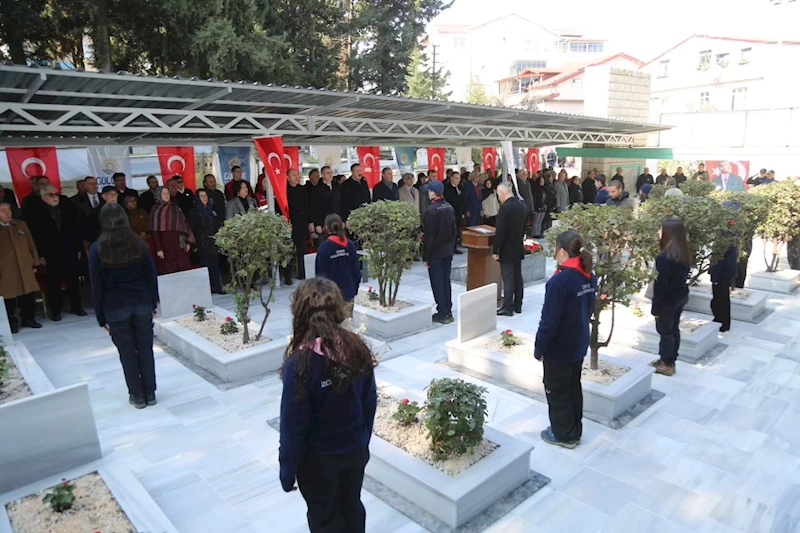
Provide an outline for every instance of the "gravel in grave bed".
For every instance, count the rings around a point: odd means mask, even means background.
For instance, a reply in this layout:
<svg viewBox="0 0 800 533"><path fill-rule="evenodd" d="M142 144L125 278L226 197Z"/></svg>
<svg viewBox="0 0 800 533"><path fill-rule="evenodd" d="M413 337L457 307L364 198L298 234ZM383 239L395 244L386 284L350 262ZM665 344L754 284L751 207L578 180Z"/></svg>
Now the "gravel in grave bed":
<svg viewBox="0 0 800 533"><path fill-rule="evenodd" d="M592 370L588 367L590 358L586 357L584 361L584 366L582 372L582 377L590 381L596 382L603 385L609 385L625 374L630 371L630 367L620 365L603 360L599 361L598 370ZM505 353L514 357L527 357L534 360L534 346L532 342L521 341L521 343L516 345L508 346L503 345L502 339L499 334L487 340L484 345L486 349L495 352Z"/></svg>
<svg viewBox="0 0 800 533"><path fill-rule="evenodd" d="M354 304L378 311L389 314L398 312L413 305L409 302L400 300L396 300L395 305L387 307L380 306L380 300L370 300L367 291L359 291L355 297Z"/></svg>
<svg viewBox="0 0 800 533"><path fill-rule="evenodd" d="M461 473L491 453L499 447L496 443L486 440L479 444L472 452L438 461L435 460L430 447L430 440L427 435L427 429L424 424L425 410L420 411L417 416L417 421L408 426L403 426L392 418L397 409L398 400L379 393L373 432L386 441L420 459L426 463L451 476L455 476Z"/></svg>
<svg viewBox="0 0 800 533"><path fill-rule="evenodd" d="M72 508L62 513L54 512L50 506L41 501L49 489L9 503L6 507L13 533L92 533L98 531L104 533L129 533L137 531L120 507L102 478L96 473L91 473L72 481L75 487L74 494L76 498Z"/></svg>
<svg viewBox="0 0 800 533"><path fill-rule="evenodd" d="M10 364L8 375L4 378L0 379L0 404L1 404L28 397L34 395L20 373L13 360L10 355L4 357Z"/></svg>
<svg viewBox="0 0 800 533"><path fill-rule="evenodd" d="M226 317L222 317L208 310L205 321L199 321L195 320L194 316L188 316L177 319L176 322L180 325L199 335L217 346L230 353L234 353L258 345L270 342L271 338L263 337L259 341L255 341L255 332L251 331L249 344L242 344L242 325L237 323L239 330L237 333L229 335L222 335L220 332L220 326L224 322Z"/></svg>
<svg viewBox="0 0 800 533"><path fill-rule="evenodd" d="M744 289L733 288L730 293L731 299L740 300L747 300L751 296L752 292ZM690 290L701 293L706 294L712 294L712 287L709 285L699 285L695 286L691 286Z"/></svg>

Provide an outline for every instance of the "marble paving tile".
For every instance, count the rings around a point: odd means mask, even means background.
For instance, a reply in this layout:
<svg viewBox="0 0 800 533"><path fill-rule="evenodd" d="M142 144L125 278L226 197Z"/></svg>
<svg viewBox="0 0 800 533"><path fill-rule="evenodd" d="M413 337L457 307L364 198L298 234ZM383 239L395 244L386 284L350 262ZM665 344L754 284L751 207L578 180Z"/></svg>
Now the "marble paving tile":
<svg viewBox="0 0 800 533"><path fill-rule="evenodd" d="M727 448L722 445L704 438L696 438L687 444L681 452L682 455L731 473L736 474L748 463L750 456L745 452L732 448Z"/></svg>
<svg viewBox="0 0 800 533"><path fill-rule="evenodd" d="M551 492L535 506L520 514L519 518L528 523L533 524L544 532L559 533L571 533L597 531L599 525L603 524L607 520L608 516L591 507L558 492Z"/></svg>
<svg viewBox="0 0 800 533"><path fill-rule="evenodd" d="M624 435L616 442L617 446L624 450L646 458L654 462L664 465L671 465L675 457L683 446L683 443L645 429L632 427L634 428L628 428Z"/></svg>
<svg viewBox="0 0 800 533"><path fill-rule="evenodd" d="M729 525L743 531L756 533L771 530L778 516L777 512L766 505L739 494L724 495L716 505L711 510L710 516L718 521Z"/></svg>
<svg viewBox="0 0 800 533"><path fill-rule="evenodd" d="M271 491L280 488L279 476L260 461L253 459L234 468L206 478L210 486L231 506L235 506L253 497L264 497Z"/></svg>
<svg viewBox="0 0 800 533"><path fill-rule="evenodd" d="M559 486L558 491L568 496L610 516L617 514L635 495L639 489L605 475L592 468L584 467L573 476Z"/></svg>
<svg viewBox="0 0 800 533"><path fill-rule="evenodd" d="M586 465L591 467L606 475L640 489L644 487L648 482L660 473L663 467L655 462L624 450L616 446L607 446L596 451L585 461Z"/></svg>
<svg viewBox="0 0 800 533"><path fill-rule="evenodd" d="M671 464L658 475L658 479L666 481L685 490L699 494L708 494L721 495L735 492L741 483L741 479L736 475L687 457L677 457Z"/></svg>
<svg viewBox="0 0 800 533"><path fill-rule="evenodd" d="M691 533L692 530L680 525L661 516L657 515L631 503L627 503L622 510L610 519L600 531L603 533L629 533L636 532L659 533Z"/></svg>
<svg viewBox="0 0 800 533"><path fill-rule="evenodd" d="M678 487L661 479L653 479L636 495L632 503L662 517L668 517L683 526L693 530L701 527L710 520L709 510L719 502L721 498L719 495L705 494L698 494Z"/></svg>
<svg viewBox="0 0 800 533"><path fill-rule="evenodd" d="M198 480L153 498L179 531L194 531L190 528L197 523L198 510L208 510L218 506L227 506L224 501L205 480Z"/></svg>

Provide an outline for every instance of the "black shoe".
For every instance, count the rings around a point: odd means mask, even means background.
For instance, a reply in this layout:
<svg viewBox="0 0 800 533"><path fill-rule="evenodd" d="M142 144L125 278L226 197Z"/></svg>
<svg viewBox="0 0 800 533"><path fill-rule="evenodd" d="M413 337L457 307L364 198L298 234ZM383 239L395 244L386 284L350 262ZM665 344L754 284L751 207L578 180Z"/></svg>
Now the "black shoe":
<svg viewBox="0 0 800 533"><path fill-rule="evenodd" d="M72 311L72 314L77 315L75 316L83 317L87 316L87 312L83 309L82 308L77 310Z"/></svg>
<svg viewBox="0 0 800 533"><path fill-rule="evenodd" d="M11 333L14 334L18 333L20 328L18 322L15 320L11 321L10 320L10 325Z"/></svg>
<svg viewBox="0 0 800 533"><path fill-rule="evenodd" d="M578 446L580 442L579 440L568 442L558 440L553 433L551 428L549 427L540 433L542 440L547 443L563 447L569 449L573 449Z"/></svg>
<svg viewBox="0 0 800 533"><path fill-rule="evenodd" d="M146 405L151 406L156 405L157 403L155 393L148 393L150 394L146 394Z"/></svg>
<svg viewBox="0 0 800 533"><path fill-rule="evenodd" d="M51 321L56 322L60 322L62 319L62 317L60 312L56 313L53 313L51 317Z"/></svg>
<svg viewBox="0 0 800 533"><path fill-rule="evenodd" d="M147 404L145 398L141 396L136 397L132 395L129 395L129 403L133 405L137 409L144 409Z"/></svg>
<svg viewBox="0 0 800 533"><path fill-rule="evenodd" d="M444 324L449 323L447 322L446 321L446 315L442 315L437 313L432 317L432 321L437 323Z"/></svg>
<svg viewBox="0 0 800 533"><path fill-rule="evenodd" d="M464 252L458 249L455 249L454 252L455 255L462 255L463 253Z"/></svg>
<svg viewBox="0 0 800 533"><path fill-rule="evenodd" d="M514 311L515 313L520 314L522 313L522 307L521 305L519 306L515 306Z"/></svg>
<svg viewBox="0 0 800 533"><path fill-rule="evenodd" d="M497 316L505 316L512 317L514 316L514 312L512 310L504 308L501 308L497 310Z"/></svg>
<svg viewBox="0 0 800 533"><path fill-rule="evenodd" d="M42 325L34 320L29 320L31 321L22 321L21 326L34 329L38 329L42 328ZM12 332L14 332L12 326Z"/></svg>
<svg viewBox="0 0 800 533"><path fill-rule="evenodd" d="M441 323L445 324L449 324L454 322L454 318L452 314L453 313L448 313L442 317L443 322Z"/></svg>
<svg viewBox="0 0 800 533"><path fill-rule="evenodd" d="M284 280L284 284L288 286L294 285L293 284L293 282L291 278L288 278Z"/></svg>

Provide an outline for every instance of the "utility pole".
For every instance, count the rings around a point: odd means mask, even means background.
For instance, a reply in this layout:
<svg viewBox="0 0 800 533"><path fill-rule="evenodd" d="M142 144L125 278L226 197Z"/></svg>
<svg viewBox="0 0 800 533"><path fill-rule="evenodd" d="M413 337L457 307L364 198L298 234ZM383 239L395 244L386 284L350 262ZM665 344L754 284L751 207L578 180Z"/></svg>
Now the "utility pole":
<svg viewBox="0 0 800 533"><path fill-rule="evenodd" d="M440 45L432 45L432 62L431 85L431 98L435 98L436 92L436 80L437 74L436 65L437 49Z"/></svg>

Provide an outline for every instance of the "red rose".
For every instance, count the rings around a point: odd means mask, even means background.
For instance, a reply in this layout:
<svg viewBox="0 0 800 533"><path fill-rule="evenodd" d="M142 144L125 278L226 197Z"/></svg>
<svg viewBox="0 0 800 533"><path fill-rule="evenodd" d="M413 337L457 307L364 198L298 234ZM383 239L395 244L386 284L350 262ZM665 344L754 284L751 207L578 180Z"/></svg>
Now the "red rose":
<svg viewBox="0 0 800 533"><path fill-rule="evenodd" d="M231 322L232 320L232 318L230 317L226 317L225 321L227 322Z"/></svg>
<svg viewBox="0 0 800 533"><path fill-rule="evenodd" d="M194 304L192 305L193 309L195 309L198 307L196 306L198 305Z"/></svg>
<svg viewBox="0 0 800 533"><path fill-rule="evenodd" d="M373 287L371 285L368 289L369 292L372 292L373 291Z"/></svg>
<svg viewBox="0 0 800 533"><path fill-rule="evenodd" d="M608 299L608 295L606 294L601 294L601 300L604 300Z"/></svg>
<svg viewBox="0 0 800 533"><path fill-rule="evenodd" d="M401 403L405 405L408 405L409 403L409 399L403 399Z"/></svg>
<svg viewBox="0 0 800 533"><path fill-rule="evenodd" d="M507 329L506 331L505 329L505 334L509 335L512 334L512 330L511 329Z"/></svg>

